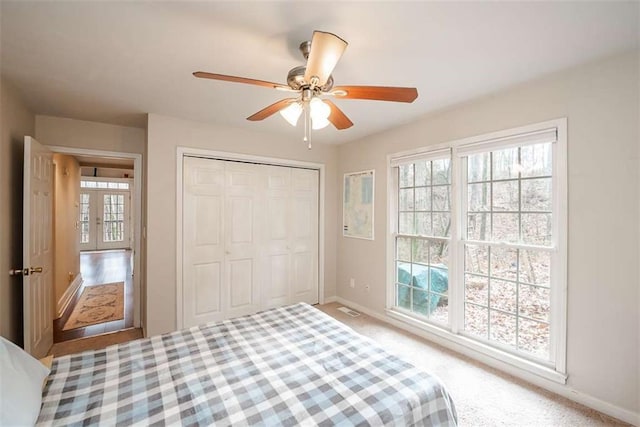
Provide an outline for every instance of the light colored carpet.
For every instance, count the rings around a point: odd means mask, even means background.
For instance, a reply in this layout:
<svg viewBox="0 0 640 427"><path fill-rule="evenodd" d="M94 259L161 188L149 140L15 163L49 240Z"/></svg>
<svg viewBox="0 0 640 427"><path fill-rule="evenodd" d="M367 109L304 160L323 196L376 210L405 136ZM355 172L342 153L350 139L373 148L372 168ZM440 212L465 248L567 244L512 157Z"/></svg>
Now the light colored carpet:
<svg viewBox="0 0 640 427"><path fill-rule="evenodd" d="M591 409L487 366L364 314L354 318L336 310L343 305L331 303L316 307L352 328L358 332L373 339L388 351L439 377L449 391L456 407L460 426L628 426L622 422Z"/></svg>
<svg viewBox="0 0 640 427"><path fill-rule="evenodd" d="M85 287L80 297L69 318L63 327L63 331L79 328L110 321L119 320L124 318L124 282L118 282L109 284L97 285Z"/></svg>

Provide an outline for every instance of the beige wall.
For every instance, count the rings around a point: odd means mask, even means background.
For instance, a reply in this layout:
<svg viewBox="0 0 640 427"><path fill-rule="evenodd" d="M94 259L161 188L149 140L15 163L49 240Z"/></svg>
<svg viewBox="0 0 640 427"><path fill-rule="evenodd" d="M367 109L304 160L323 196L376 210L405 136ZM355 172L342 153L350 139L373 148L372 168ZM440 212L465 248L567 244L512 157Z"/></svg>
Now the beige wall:
<svg viewBox="0 0 640 427"><path fill-rule="evenodd" d="M628 411L638 413L640 409L638 366L639 362L639 248L639 130L639 70L637 54L627 54L570 70L429 116L417 122L341 146L339 150L339 174L366 169L376 169L375 198L375 242L338 237L337 296L356 302L384 316L386 264L385 252L387 209L386 156L391 153L562 117L568 117L568 298L567 387ZM370 294L357 286L352 290L348 285L351 276L360 284L371 284Z"/></svg>
<svg viewBox="0 0 640 427"><path fill-rule="evenodd" d="M41 144L87 149L133 153L144 153L145 145L145 130L137 128L57 117L36 115L36 138Z"/></svg>
<svg viewBox="0 0 640 427"><path fill-rule="evenodd" d="M56 153L52 156L55 167L54 184L54 279L53 287L54 291L54 303L60 307L62 297L70 284L80 272L80 246L79 233L77 228L79 217L80 169L78 161L73 157Z"/></svg>
<svg viewBox="0 0 640 427"><path fill-rule="evenodd" d="M25 135L34 136L35 117L24 103L14 88L3 79L0 82L0 242L0 334L10 340L19 344L23 343L22 318L22 278L9 276L8 270L22 267L22 215L23 147Z"/></svg>
<svg viewBox="0 0 640 427"><path fill-rule="evenodd" d="M147 235L147 335L176 330L176 154L179 146L322 163L326 166L326 196L325 212L321 213L325 218L325 295L335 295L337 200L334 196L337 192L336 147L317 143L311 151L297 138L291 138L259 132L201 123L152 114L148 117Z"/></svg>

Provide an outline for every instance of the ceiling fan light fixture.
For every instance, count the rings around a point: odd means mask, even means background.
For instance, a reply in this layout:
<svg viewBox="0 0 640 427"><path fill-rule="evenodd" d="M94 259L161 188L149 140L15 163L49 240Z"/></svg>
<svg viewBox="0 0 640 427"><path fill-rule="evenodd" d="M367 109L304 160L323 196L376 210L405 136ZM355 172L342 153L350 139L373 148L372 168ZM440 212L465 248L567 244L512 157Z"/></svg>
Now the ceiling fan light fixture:
<svg viewBox="0 0 640 427"><path fill-rule="evenodd" d="M312 98L309 104L310 112L312 123L312 129L316 130L321 129L329 125L328 117L330 116L331 110L330 106L318 98Z"/></svg>
<svg viewBox="0 0 640 427"><path fill-rule="evenodd" d="M316 85L321 86L325 85L333 70L347 47L347 42L334 34L321 31L314 31L311 43L311 49L308 57L305 75L305 81L310 84L312 78L317 78Z"/></svg>
<svg viewBox="0 0 640 427"><path fill-rule="evenodd" d="M317 130L322 129L326 127L330 124L330 121L326 118L315 118L317 119L312 119L312 128L313 130Z"/></svg>
<svg viewBox="0 0 640 427"><path fill-rule="evenodd" d="M302 113L303 109L299 102L292 102L289 106L281 110L280 111L281 116L290 124L295 127Z"/></svg>

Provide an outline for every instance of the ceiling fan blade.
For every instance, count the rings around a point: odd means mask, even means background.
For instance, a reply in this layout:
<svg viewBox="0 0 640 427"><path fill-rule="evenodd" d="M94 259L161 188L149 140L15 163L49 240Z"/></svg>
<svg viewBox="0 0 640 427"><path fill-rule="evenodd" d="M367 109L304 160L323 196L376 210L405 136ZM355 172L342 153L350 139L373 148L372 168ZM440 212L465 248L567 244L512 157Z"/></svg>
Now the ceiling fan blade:
<svg viewBox="0 0 640 427"><path fill-rule="evenodd" d="M275 88L290 89L289 87L281 84L260 80L246 78L235 76L211 73L200 71L198 71L193 73L194 76L198 78L203 78L215 80L227 81L232 82L249 84L271 88Z"/></svg>
<svg viewBox="0 0 640 427"><path fill-rule="evenodd" d="M248 117L247 116L247 120L254 121L258 121L263 120L267 118L285 108L292 102L296 101L296 98L287 98L276 102Z"/></svg>
<svg viewBox="0 0 640 427"><path fill-rule="evenodd" d="M322 101L331 107L331 111L328 120L334 125L336 129L341 130L346 129L354 125L349 118L345 115L343 111L338 108L334 103L326 99Z"/></svg>
<svg viewBox="0 0 640 427"><path fill-rule="evenodd" d="M340 58L347 47L348 43L339 37L331 33L319 31L314 31L311 43L311 49L308 57L304 79L307 83L311 83L311 78L315 76L319 78L318 86L323 86L327 81Z"/></svg>
<svg viewBox="0 0 640 427"><path fill-rule="evenodd" d="M334 95L342 99L360 99L388 101L412 103L418 96L417 88L399 87L367 86L340 86L338 87L334 87L332 91ZM347 92L344 95L339 92Z"/></svg>

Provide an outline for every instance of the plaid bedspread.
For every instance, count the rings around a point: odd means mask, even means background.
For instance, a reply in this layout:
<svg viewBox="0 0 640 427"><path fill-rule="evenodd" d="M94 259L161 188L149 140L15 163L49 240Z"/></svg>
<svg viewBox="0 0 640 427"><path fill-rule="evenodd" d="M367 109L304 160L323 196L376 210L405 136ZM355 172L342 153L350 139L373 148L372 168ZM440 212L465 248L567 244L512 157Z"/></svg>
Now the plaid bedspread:
<svg viewBox="0 0 640 427"><path fill-rule="evenodd" d="M207 324L176 332L55 359L43 396L38 425L262 425L266 426L281 425L456 425L456 413L450 397L437 379L386 352L372 341L318 310L306 304L298 304L222 322Z"/></svg>

